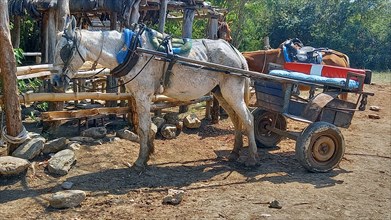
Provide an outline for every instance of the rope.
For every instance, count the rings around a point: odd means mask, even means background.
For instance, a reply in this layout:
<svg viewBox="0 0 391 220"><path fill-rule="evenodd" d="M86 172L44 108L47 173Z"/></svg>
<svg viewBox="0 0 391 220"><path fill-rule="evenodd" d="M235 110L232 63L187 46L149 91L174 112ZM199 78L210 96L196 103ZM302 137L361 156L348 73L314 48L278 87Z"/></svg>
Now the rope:
<svg viewBox="0 0 391 220"><path fill-rule="evenodd" d="M22 124L23 128L22 131L15 137L8 135L7 132L6 126L3 125L4 117L3 111L2 110L1 117L1 124L2 128L1 129L1 133L0 146L2 146L6 144L4 143L16 144L20 144L25 142L29 137L28 132L24 126Z"/></svg>
<svg viewBox="0 0 391 220"><path fill-rule="evenodd" d="M15 137L11 136L7 134L6 126L3 126L2 131L2 135L1 142L5 143L4 142L12 144L20 144L25 142L29 137L28 133L25 127L23 125L23 128L21 132Z"/></svg>

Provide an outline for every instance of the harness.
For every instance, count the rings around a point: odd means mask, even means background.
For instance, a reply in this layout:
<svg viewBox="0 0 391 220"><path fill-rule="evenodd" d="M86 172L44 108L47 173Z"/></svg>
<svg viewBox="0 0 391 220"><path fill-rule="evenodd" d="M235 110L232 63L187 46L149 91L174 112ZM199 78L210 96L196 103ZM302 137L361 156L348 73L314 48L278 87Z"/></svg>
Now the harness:
<svg viewBox="0 0 391 220"><path fill-rule="evenodd" d="M76 50L83 62L84 64L85 60L84 58L81 54L77 43L77 32L74 33L76 34L72 37L70 34L69 35L65 29L64 32L62 36L64 38L67 40L67 44L66 44L61 48L60 53L60 57L64 64L62 71L64 73L66 73L68 70L70 64L74 57L75 52ZM81 40L82 35L80 33L80 42Z"/></svg>
<svg viewBox="0 0 391 220"><path fill-rule="evenodd" d="M77 31L73 37L68 34L66 29L62 36L62 37L66 39L67 40L67 44L66 44L61 48L60 53L60 57L64 64L62 71L64 73L69 70L69 66L71 62L74 58L75 51L76 51L84 64L85 60L85 59L80 52L77 38ZM104 42L104 34L102 31L102 42L99 55L92 65L91 69L95 70L103 50ZM82 37L81 32L79 42L81 41Z"/></svg>
<svg viewBox="0 0 391 220"><path fill-rule="evenodd" d="M121 50L117 55L117 60L119 64L119 65L112 70L111 69L111 74L115 77L117 78L122 77L128 74L133 68L137 63L140 57L136 50L138 45L139 46L141 47L141 36L145 29L145 25L141 25L139 31L135 33L133 30L125 29L124 30L124 44Z"/></svg>

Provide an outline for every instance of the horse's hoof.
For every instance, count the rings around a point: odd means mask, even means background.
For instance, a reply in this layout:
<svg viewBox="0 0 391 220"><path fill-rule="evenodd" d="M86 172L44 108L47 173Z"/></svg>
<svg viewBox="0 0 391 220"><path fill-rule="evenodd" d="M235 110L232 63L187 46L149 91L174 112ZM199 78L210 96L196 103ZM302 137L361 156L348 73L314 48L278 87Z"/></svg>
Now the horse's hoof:
<svg viewBox="0 0 391 220"><path fill-rule="evenodd" d="M229 154L228 159L228 160L233 162L238 160L239 156L239 154L233 151Z"/></svg>
<svg viewBox="0 0 391 220"><path fill-rule="evenodd" d="M259 163L259 162L256 158L258 157L247 157L247 158L244 163L246 167L252 167L260 164Z"/></svg>
<svg viewBox="0 0 391 220"><path fill-rule="evenodd" d="M144 170L145 172L146 166L147 165L135 163L131 166L131 170L132 170L138 173L142 173Z"/></svg>

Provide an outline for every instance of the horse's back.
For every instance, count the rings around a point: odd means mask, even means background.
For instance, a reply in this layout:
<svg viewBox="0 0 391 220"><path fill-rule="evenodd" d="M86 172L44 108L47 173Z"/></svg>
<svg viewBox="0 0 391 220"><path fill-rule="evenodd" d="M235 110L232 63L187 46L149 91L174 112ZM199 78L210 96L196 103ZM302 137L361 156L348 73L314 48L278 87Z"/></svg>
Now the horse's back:
<svg viewBox="0 0 391 220"><path fill-rule="evenodd" d="M322 56L323 56L322 60L323 64L335 66L344 67L350 67L349 57L345 54L338 51L332 50L331 51L333 52L323 52Z"/></svg>
<svg viewBox="0 0 391 220"><path fill-rule="evenodd" d="M247 64L244 58L240 52L226 41L221 39L216 40L208 39L196 39L193 43L193 47L189 54L189 58L196 59L198 60L200 58L200 54L205 53L204 61L210 62L227 66L235 67L236 68L247 69Z"/></svg>

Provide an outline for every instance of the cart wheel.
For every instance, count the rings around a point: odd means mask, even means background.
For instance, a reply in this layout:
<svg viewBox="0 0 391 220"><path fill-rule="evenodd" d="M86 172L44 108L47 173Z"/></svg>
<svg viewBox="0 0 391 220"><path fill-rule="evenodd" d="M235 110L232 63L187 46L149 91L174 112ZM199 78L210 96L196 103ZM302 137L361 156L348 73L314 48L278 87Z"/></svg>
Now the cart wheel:
<svg viewBox="0 0 391 220"><path fill-rule="evenodd" d="M331 170L337 166L341 161L345 151L345 142L342 134L338 128L334 125L326 122L316 122L309 125L302 133L298 138L296 144L296 156L301 164L310 171L315 172L327 172Z"/></svg>
<svg viewBox="0 0 391 220"><path fill-rule="evenodd" d="M252 113L254 117L254 127L255 139L258 147L263 148L268 148L275 147L282 139L284 137L267 129L265 125L273 126L276 115L276 113L271 112L258 108L254 110L253 109ZM285 118L282 114L277 114L277 120L274 126L278 129L285 131L287 127L287 123Z"/></svg>

